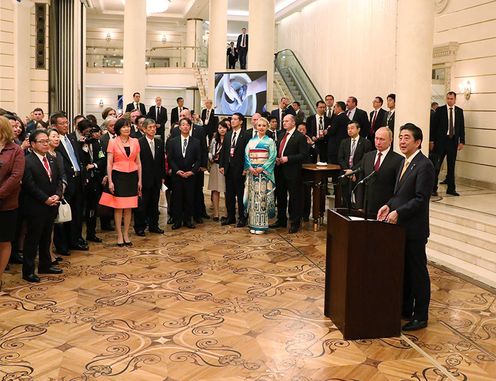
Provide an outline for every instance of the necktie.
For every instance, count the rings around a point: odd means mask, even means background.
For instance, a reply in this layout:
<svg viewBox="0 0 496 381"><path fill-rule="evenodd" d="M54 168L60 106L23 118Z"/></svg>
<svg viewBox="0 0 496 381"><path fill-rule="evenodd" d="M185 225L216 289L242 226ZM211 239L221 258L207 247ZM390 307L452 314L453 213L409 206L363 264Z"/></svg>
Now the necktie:
<svg viewBox="0 0 496 381"><path fill-rule="evenodd" d="M453 116L453 108L450 108L449 119L449 128L448 135L450 139L453 138L454 134Z"/></svg>
<svg viewBox="0 0 496 381"><path fill-rule="evenodd" d="M160 106L158 107L156 107L156 122L158 121L158 117L160 113Z"/></svg>
<svg viewBox="0 0 496 381"><path fill-rule="evenodd" d="M351 110L348 110L346 114L348 117L350 116L351 112Z"/></svg>
<svg viewBox="0 0 496 381"><path fill-rule="evenodd" d="M234 148L236 144L236 136L237 132L235 131L233 134L232 140L231 143L231 148Z"/></svg>
<svg viewBox="0 0 496 381"><path fill-rule="evenodd" d="M65 147L66 149L73 166L74 171L78 172L81 170L80 169L72 144L66 134L64 138L65 143Z"/></svg>
<svg viewBox="0 0 496 381"><path fill-rule="evenodd" d="M405 159L405 162L399 178L400 182L409 165L410 164L408 160Z"/></svg>
<svg viewBox="0 0 496 381"><path fill-rule="evenodd" d="M354 155L356 148L356 139L352 139L351 150L349 160L349 167L351 168L353 165L353 161Z"/></svg>
<svg viewBox="0 0 496 381"><path fill-rule="evenodd" d="M329 118L331 117L332 113L332 111L330 107L327 108L326 116Z"/></svg>
<svg viewBox="0 0 496 381"><path fill-rule="evenodd" d="M379 151L377 155L377 157L376 161L374 165L374 171L377 172L379 170L380 166L382 153Z"/></svg>
<svg viewBox="0 0 496 381"><path fill-rule="evenodd" d="M210 116L210 111L211 110L207 109L205 123L208 124Z"/></svg>
<svg viewBox="0 0 496 381"><path fill-rule="evenodd" d="M150 142L150 147L153 159L154 157L155 159L155 151L154 140L153 138Z"/></svg>
<svg viewBox="0 0 496 381"><path fill-rule="evenodd" d="M241 47L246 47L245 42L245 34L243 34L242 37Z"/></svg>
<svg viewBox="0 0 496 381"><path fill-rule="evenodd" d="M373 136L374 134L376 121L377 115L377 110L375 110L374 113L371 125L370 134L370 136Z"/></svg>
<svg viewBox="0 0 496 381"><path fill-rule="evenodd" d="M49 163L46 156L44 156L42 161L48 176L50 180L51 181L52 181L51 170L49 164Z"/></svg>
<svg viewBox="0 0 496 381"><path fill-rule="evenodd" d="M392 115L392 111L389 111L387 117L387 124L389 124L389 120L391 119Z"/></svg>
<svg viewBox="0 0 496 381"><path fill-rule="evenodd" d="M319 127L318 125L319 134L322 130L323 132L323 118L324 117L320 116L319 121Z"/></svg>
<svg viewBox="0 0 496 381"><path fill-rule="evenodd" d="M139 103L137 102L134 104L136 105L136 109L139 109Z"/></svg>
<svg viewBox="0 0 496 381"><path fill-rule="evenodd" d="M288 133L286 132L280 143L278 155L280 157L282 157L288 135Z"/></svg>
<svg viewBox="0 0 496 381"><path fill-rule="evenodd" d="M187 145L188 143L188 139L184 139L183 145L183 149L182 152L184 158L186 154Z"/></svg>

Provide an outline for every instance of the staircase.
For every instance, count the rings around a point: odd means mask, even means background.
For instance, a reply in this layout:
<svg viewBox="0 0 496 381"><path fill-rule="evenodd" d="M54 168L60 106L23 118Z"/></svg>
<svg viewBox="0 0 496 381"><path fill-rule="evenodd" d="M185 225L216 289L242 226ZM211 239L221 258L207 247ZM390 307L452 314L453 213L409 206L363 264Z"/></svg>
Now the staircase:
<svg viewBox="0 0 496 381"><path fill-rule="evenodd" d="M201 104L203 105L205 100L207 99L208 81L208 69L200 66L196 63L193 64L195 78L199 92L201 100Z"/></svg>
<svg viewBox="0 0 496 381"><path fill-rule="evenodd" d="M430 210L430 219L431 233L427 247L427 254L430 261L448 268L488 285L496 288L496 216L443 204L432 202Z"/></svg>

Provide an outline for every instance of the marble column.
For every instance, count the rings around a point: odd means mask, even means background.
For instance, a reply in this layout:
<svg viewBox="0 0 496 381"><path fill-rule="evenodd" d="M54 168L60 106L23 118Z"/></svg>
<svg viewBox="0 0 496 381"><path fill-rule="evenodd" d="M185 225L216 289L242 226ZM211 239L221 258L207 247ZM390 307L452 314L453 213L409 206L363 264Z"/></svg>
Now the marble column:
<svg viewBox="0 0 496 381"><path fill-rule="evenodd" d="M228 0L210 0L209 6L210 28L208 46L208 74L207 93L209 98L214 99L215 79L215 72L224 71L226 70L227 28L227 20L226 16L228 7Z"/></svg>
<svg viewBox="0 0 496 381"><path fill-rule="evenodd" d="M202 25L203 19L193 18L191 19L187 19L186 28L186 53L185 68L191 68L194 63L198 62L198 49L201 45L202 35Z"/></svg>
<svg viewBox="0 0 496 381"><path fill-rule="evenodd" d="M126 104L133 101L132 94L139 91L141 95L141 103L145 98L144 94L146 82L146 72L145 68L146 54L146 29L147 22L146 5L146 1L126 0L124 11L124 33L123 66L123 89L124 109Z"/></svg>
<svg viewBox="0 0 496 381"><path fill-rule="evenodd" d="M395 135L394 144L398 152L398 136L400 126L408 122L413 123L422 129L424 137L422 147L423 152L427 154L428 150L432 75L434 20L434 0L398 0L397 34L396 53L396 100Z"/></svg>
<svg viewBox="0 0 496 381"><path fill-rule="evenodd" d="M248 28L249 42L247 62L247 69L254 70L267 71L267 109L272 111L273 95L274 59L275 18L275 0L249 0L249 23Z"/></svg>

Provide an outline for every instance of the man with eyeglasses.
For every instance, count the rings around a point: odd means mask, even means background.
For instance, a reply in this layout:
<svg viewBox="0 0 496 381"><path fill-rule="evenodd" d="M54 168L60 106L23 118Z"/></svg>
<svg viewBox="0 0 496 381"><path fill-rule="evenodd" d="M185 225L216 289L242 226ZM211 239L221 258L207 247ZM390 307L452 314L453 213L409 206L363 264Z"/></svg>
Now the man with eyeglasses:
<svg viewBox="0 0 496 381"><path fill-rule="evenodd" d="M26 156L26 162L22 185L22 204L21 211L27 223L27 233L25 237L24 246L23 279L29 282L40 282L40 278L35 273L35 262L36 254L39 253L38 274L61 274L63 270L52 264L50 253L51 238L54 221L57 215L59 203L63 194L62 187L62 175L57 164L51 156L46 154L49 149L47 132L40 130L35 130L29 137L32 153Z"/></svg>

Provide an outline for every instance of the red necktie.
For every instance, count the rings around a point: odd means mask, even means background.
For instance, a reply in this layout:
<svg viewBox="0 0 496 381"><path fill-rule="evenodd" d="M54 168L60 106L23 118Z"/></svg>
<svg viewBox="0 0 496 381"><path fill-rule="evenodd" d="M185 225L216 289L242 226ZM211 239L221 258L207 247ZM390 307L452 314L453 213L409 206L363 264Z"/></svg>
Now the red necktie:
<svg viewBox="0 0 496 381"><path fill-rule="evenodd" d="M379 170L380 166L382 153L380 152L378 152L376 161L374 165L374 171L377 172Z"/></svg>
<svg viewBox="0 0 496 381"><path fill-rule="evenodd" d="M45 169L50 180L50 181L52 180L51 171L48 160L47 160L46 156L44 156L42 161Z"/></svg>
<svg viewBox="0 0 496 381"><path fill-rule="evenodd" d="M278 155L279 157L283 157L282 156L285 146L288 135L288 133L286 132L280 143Z"/></svg>

